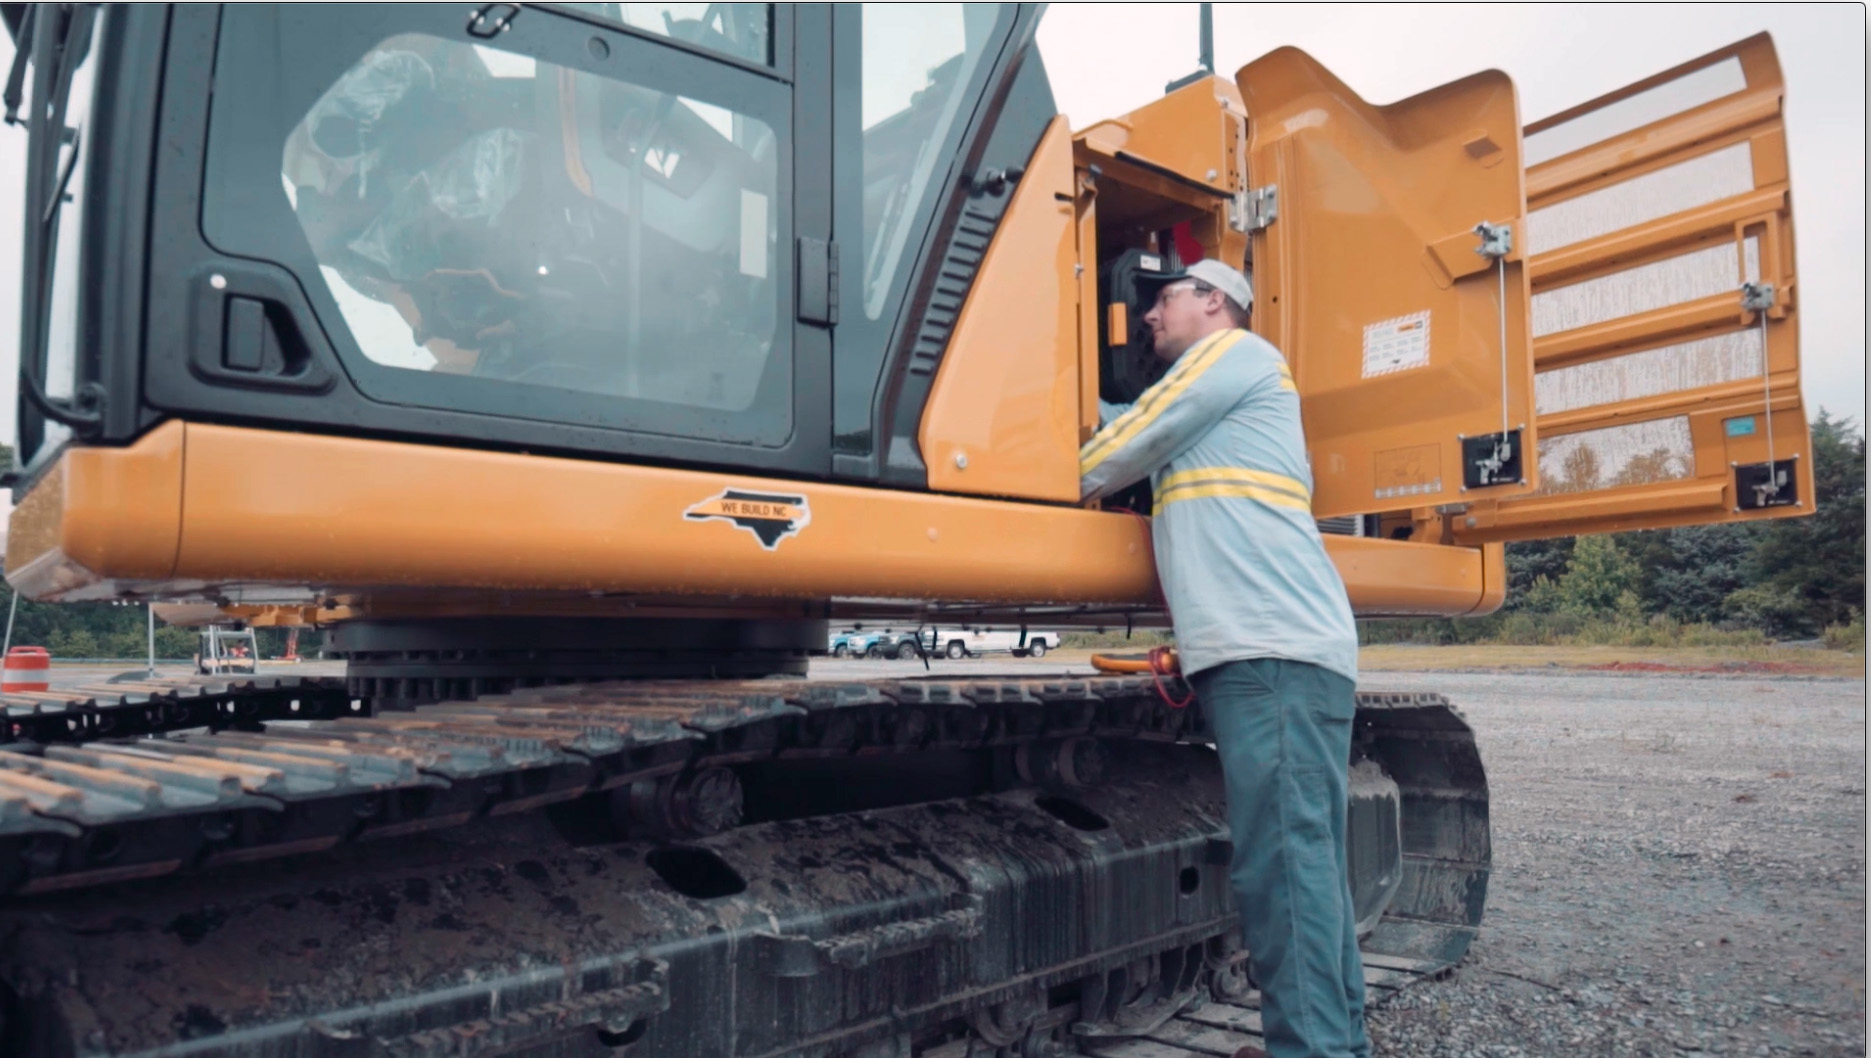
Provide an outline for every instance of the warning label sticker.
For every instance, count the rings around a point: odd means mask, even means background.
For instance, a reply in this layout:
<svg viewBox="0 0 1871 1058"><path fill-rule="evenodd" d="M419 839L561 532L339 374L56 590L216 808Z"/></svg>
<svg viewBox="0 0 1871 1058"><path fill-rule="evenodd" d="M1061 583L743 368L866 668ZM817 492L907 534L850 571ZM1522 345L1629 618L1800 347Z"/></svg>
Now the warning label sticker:
<svg viewBox="0 0 1871 1058"><path fill-rule="evenodd" d="M781 541L796 534L810 522L811 516L807 497L795 494L774 494L734 489L728 489L688 508L683 514L686 520L721 520L751 533L766 550L775 550Z"/></svg>
<svg viewBox="0 0 1871 1058"><path fill-rule="evenodd" d="M1424 311L1367 325L1363 332L1362 378L1369 378L1427 365L1429 361L1430 311Z"/></svg>

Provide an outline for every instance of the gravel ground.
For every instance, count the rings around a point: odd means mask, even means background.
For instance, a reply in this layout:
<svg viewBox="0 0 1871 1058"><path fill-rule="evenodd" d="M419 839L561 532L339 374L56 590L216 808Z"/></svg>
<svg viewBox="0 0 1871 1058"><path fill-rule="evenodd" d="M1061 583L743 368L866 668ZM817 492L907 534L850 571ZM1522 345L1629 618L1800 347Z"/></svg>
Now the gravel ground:
<svg viewBox="0 0 1871 1058"><path fill-rule="evenodd" d="M1364 681L1368 689L1439 690L1456 702L1476 729L1490 781L1495 866L1483 930L1468 959L1446 980L1400 993L1371 1015L1374 1051L1385 1058L1455 1058L1546 1055L1669 1056L1685 1054L1859 1056L1866 1054L1866 683L1826 680L1374 673Z"/></svg>

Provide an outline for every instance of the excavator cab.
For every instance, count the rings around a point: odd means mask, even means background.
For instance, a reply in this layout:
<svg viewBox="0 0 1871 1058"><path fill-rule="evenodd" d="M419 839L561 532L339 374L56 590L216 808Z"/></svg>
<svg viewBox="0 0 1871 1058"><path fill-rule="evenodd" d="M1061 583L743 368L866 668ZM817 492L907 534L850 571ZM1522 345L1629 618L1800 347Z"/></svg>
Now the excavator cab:
<svg viewBox="0 0 1871 1058"><path fill-rule="evenodd" d="M842 452L875 460L873 403L884 377L882 352L937 214L964 152L979 152L1037 17L1016 5L837 12L756 4L570 5L489 8L483 22L407 6L360 18L321 9L158 11L126 21L88 9L46 9L32 36L62 68L40 88L64 93L59 114L88 133L76 147L39 135L35 188L141 184L156 195L136 218L153 251L145 296L160 316L133 357L81 364L53 356L27 403L22 465L35 467L44 431L121 444L169 416L283 426L347 424L337 431L822 477L830 471L833 430L847 435ZM139 158L135 173L108 171L126 143L98 139L104 133L189 139L189 159ZM150 58L136 86L111 78L92 99L97 68L117 46ZM40 284L79 266L49 238L34 244ZM69 240L89 217L89 195L61 223ZM31 337L62 350L47 308ZM87 319L136 312L131 305L88 305ZM1042 75L1028 75L1039 109L1051 113ZM833 331L851 348L832 370ZM173 105L138 103L160 90ZM1028 143L1005 148L1011 166Z"/></svg>

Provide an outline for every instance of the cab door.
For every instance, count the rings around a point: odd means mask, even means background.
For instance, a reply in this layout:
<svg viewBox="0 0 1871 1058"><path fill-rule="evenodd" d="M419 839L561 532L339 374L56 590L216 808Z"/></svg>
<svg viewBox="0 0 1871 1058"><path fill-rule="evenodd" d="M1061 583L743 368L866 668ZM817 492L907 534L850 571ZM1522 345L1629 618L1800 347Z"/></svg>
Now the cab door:
<svg viewBox="0 0 1871 1058"><path fill-rule="evenodd" d="M1538 489L1528 496L1478 499L1453 521L1454 538L1468 543L1810 514L1813 492L1810 441L1800 392L1796 277L1782 78L1771 40L1764 33L1526 127L1527 216Z"/></svg>
<svg viewBox="0 0 1871 1058"><path fill-rule="evenodd" d="M1304 52L1284 47L1240 69L1236 78L1249 115L1248 191L1242 212L1252 227L1250 264L1256 293L1254 329L1286 353L1299 391L1314 480L1314 515L1321 519L1525 494L1532 490L1532 356L1528 323L1520 122L1513 83L1499 71L1481 73L1388 106L1370 106Z"/></svg>

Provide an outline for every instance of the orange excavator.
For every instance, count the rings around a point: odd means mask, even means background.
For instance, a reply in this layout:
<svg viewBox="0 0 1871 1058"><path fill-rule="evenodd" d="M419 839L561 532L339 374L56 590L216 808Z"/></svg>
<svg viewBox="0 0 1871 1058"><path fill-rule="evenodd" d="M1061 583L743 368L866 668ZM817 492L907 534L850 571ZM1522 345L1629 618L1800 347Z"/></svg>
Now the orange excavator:
<svg viewBox="0 0 1871 1058"><path fill-rule="evenodd" d="M1200 710L1172 708L1152 677L940 662L875 680L809 668L835 626L1163 628L1149 543L1149 488L1083 505L1077 459L1105 400L1135 400L1157 377L1135 294L1139 277L1212 256L1252 271L1256 330L1286 353L1302 400L1318 523L1360 617L1486 614L1503 603L1505 541L1657 526L1773 519L1811 512L1782 81L1770 40L1758 36L1525 127L1509 77L1488 71L1379 107L1290 47L1075 132L1058 113L1034 38L1039 5L492 4L480 5L0 5L18 48L4 103L26 157L19 430L5 576L29 599L183 604L215 621L322 629L345 674L222 673L0 696L0 1053L35 1056L815 1055L860 1058L1221 1053L1258 1032L1256 996L1227 892L1223 796ZM1349 855L1371 985L1399 989L1460 959L1481 924L1489 870L1488 791L1474 734L1442 696L1363 691L1355 730Z"/></svg>

